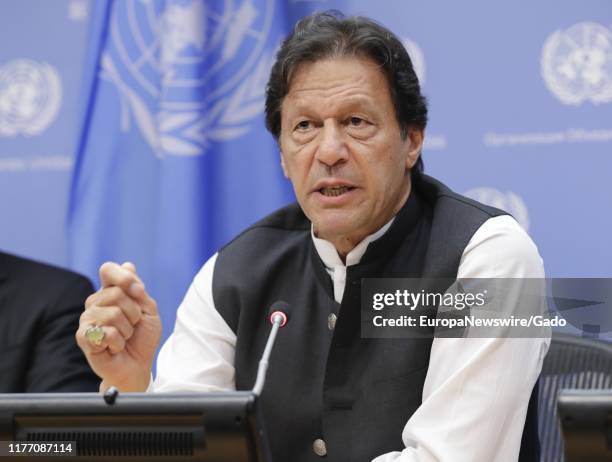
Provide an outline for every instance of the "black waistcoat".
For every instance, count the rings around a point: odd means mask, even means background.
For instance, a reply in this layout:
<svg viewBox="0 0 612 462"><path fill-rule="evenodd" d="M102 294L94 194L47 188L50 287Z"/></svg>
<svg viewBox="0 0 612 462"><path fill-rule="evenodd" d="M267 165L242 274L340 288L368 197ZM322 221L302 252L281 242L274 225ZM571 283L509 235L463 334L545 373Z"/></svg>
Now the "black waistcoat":
<svg viewBox="0 0 612 462"><path fill-rule="evenodd" d="M423 386L429 362L431 339L362 339L360 328L360 286L362 277L456 277L461 256L472 235L487 219L504 213L455 194L436 180L423 176L414 186L408 201L398 214L389 230L379 239L371 243L359 264L348 267L345 291L341 305L335 302L331 280L314 247L310 234L310 223L296 204L284 208L252 226L220 251L215 266L213 281L213 296L216 308L237 336L235 356L236 386L239 390L251 389L255 381L258 363L270 329L267 313L271 304L278 300L285 300L292 306L290 323L280 331L270 362L266 384L261 400L274 462L303 462L321 460L312 450L313 440L320 438L326 442L327 460L337 462L363 462L390 451L401 451L404 447L401 436L404 425L421 403ZM537 424L529 436L528 446L536 458ZM333 331L328 328L328 316L334 312L338 317ZM533 422L535 406L530 406L528 420ZM521 462L538 460L521 456Z"/></svg>

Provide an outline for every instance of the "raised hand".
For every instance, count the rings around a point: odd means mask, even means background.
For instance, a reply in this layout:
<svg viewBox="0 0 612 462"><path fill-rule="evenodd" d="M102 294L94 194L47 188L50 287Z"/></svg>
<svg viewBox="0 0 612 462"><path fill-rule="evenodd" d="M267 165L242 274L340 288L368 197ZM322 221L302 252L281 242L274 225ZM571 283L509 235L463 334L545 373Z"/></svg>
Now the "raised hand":
<svg viewBox="0 0 612 462"><path fill-rule="evenodd" d="M85 301L85 310L81 316L76 338L78 344L85 354L90 365L96 374L102 378L101 390L113 385L122 391L145 391L149 384L154 356L161 337L161 324L155 300L149 296L132 263L119 264L107 262L100 267L101 288Z"/></svg>

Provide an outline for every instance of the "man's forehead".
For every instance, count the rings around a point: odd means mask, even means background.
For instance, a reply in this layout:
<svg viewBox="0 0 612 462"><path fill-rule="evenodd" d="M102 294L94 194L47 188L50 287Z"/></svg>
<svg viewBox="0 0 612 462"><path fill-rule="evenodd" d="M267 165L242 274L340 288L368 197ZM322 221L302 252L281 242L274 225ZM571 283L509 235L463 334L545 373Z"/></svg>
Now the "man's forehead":
<svg viewBox="0 0 612 462"><path fill-rule="evenodd" d="M307 92L296 93L291 96L287 95L284 100L282 106L283 112L287 114L294 113L309 112L315 109L340 109L349 110L363 108L367 109L376 107L376 101L375 97L355 91L356 92L335 93L334 97L327 98L321 95L309 97ZM324 101L324 107L320 104Z"/></svg>
<svg viewBox="0 0 612 462"><path fill-rule="evenodd" d="M294 71L289 83L288 92L284 99L293 106L297 107L307 105L312 98L334 100L343 102L347 104L365 104L370 103L380 94L381 86L387 87L387 82L378 65L369 59L354 57L338 57L303 63Z"/></svg>
<svg viewBox="0 0 612 462"><path fill-rule="evenodd" d="M327 57L312 61L306 61L297 65L292 71L288 81L289 85L289 93L297 87L309 86L309 84L315 84L314 79L320 84L324 82L328 84L338 80L347 79L357 82L366 83L370 81L377 81L384 78L381 66L369 58L352 55L347 56L341 56Z"/></svg>

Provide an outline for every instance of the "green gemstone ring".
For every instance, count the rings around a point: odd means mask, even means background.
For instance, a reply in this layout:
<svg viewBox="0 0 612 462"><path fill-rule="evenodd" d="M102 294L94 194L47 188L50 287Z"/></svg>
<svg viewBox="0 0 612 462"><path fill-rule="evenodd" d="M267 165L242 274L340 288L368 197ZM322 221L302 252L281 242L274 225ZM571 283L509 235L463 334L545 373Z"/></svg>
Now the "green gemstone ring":
<svg viewBox="0 0 612 462"><path fill-rule="evenodd" d="M100 346L105 336L105 333L102 326L96 325L90 325L85 332L85 336L90 343L96 346Z"/></svg>

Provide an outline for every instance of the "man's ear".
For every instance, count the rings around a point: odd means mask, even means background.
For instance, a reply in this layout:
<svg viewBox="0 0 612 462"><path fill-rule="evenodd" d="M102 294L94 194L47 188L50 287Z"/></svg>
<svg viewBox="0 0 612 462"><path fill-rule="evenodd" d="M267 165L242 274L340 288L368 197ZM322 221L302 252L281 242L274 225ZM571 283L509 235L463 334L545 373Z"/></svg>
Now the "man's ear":
<svg viewBox="0 0 612 462"><path fill-rule="evenodd" d="M280 159L281 167L283 171L284 175L288 180L289 178L289 176L287 168L285 164L284 157L284 156L281 149L280 154Z"/></svg>
<svg viewBox="0 0 612 462"><path fill-rule="evenodd" d="M406 167L411 170L417 162L421 154L423 145L424 139L425 134L423 129L412 127L408 129L408 133L406 141L407 146Z"/></svg>

